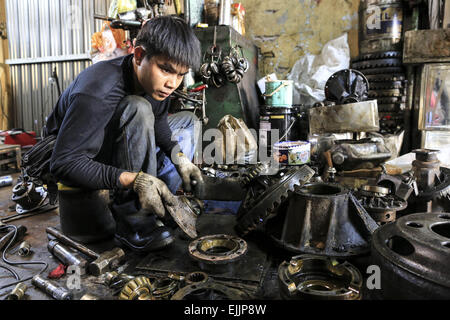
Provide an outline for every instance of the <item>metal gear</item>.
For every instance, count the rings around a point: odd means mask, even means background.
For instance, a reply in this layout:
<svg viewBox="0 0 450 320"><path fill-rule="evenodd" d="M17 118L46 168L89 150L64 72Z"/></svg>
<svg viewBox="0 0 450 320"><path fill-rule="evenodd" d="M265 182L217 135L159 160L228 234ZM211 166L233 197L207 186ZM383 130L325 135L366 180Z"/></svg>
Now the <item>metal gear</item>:
<svg viewBox="0 0 450 320"><path fill-rule="evenodd" d="M396 89L400 89L404 88L404 84L405 85L403 81L385 81L383 82L370 82L369 81L371 90L377 90Z"/></svg>
<svg viewBox="0 0 450 320"><path fill-rule="evenodd" d="M415 199L422 201L429 201L439 199L446 199L450 202L450 169L443 167L440 168L441 171L439 179L440 181L438 184L429 190L419 192L419 195Z"/></svg>
<svg viewBox="0 0 450 320"><path fill-rule="evenodd" d="M370 215L380 226L396 220L396 212L406 209L408 202L392 194L389 194L390 189L378 186L370 186L363 186L359 192L354 194L359 202Z"/></svg>
<svg viewBox="0 0 450 320"><path fill-rule="evenodd" d="M367 100L369 87L369 83L365 76L359 71L350 69L346 69L335 73L329 78L325 86L325 92L326 100L334 102L338 104L355 103L365 101Z"/></svg>
<svg viewBox="0 0 450 320"><path fill-rule="evenodd" d="M152 296L153 286L148 278L141 276L142 277L137 277L127 283L122 290L119 296L119 300L152 300Z"/></svg>
<svg viewBox="0 0 450 320"><path fill-rule="evenodd" d="M245 198L238 212L237 224L236 229L239 235L245 236L250 232L255 230L266 222L270 218L276 216L277 213L275 209L285 201L288 197L290 192L294 192L296 187L303 187L314 175L316 171L305 165L299 169L295 168L280 170L275 176L262 176L257 178L255 184L249 189Z"/></svg>

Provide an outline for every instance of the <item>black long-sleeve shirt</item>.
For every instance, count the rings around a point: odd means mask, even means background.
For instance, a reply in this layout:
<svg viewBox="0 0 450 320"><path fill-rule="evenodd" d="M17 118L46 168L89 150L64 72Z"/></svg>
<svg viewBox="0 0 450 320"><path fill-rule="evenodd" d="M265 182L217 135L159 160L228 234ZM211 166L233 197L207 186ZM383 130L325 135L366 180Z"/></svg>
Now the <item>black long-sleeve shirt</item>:
<svg viewBox="0 0 450 320"><path fill-rule="evenodd" d="M62 94L47 121L45 135L57 134L57 139L52 156L50 168L52 173L60 180L69 184L92 189L110 189L121 188L119 177L125 170L112 166L113 144L118 135L118 128L120 116L117 112L117 108L123 98L134 93L133 67L132 62L133 54L108 61L100 62L84 70ZM169 98L160 103L149 96L144 96L152 105L155 118L155 142L168 156L177 143L171 140L172 133L167 121L169 105Z"/></svg>

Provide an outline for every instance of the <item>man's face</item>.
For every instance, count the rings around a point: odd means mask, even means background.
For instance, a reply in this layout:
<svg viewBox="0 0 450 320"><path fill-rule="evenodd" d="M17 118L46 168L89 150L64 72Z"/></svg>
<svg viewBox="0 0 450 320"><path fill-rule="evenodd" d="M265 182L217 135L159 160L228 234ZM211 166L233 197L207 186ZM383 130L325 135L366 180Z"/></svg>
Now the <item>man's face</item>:
<svg viewBox="0 0 450 320"><path fill-rule="evenodd" d="M180 85L183 80L185 74L188 72L189 68L185 66L178 65L172 62L166 57L161 55L159 56L154 56L150 58L144 57L140 58L135 55L136 67L137 65L136 72L137 78L144 91L153 98L158 101L162 101L169 97Z"/></svg>

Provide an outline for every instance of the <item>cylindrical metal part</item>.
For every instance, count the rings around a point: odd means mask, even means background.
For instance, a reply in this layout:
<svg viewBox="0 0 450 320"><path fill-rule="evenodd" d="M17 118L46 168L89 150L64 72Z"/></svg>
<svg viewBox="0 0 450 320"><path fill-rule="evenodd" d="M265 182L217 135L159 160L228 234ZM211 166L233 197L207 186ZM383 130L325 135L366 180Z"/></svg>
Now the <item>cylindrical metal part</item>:
<svg viewBox="0 0 450 320"><path fill-rule="evenodd" d="M219 25L231 25L231 0L220 0L219 13Z"/></svg>
<svg viewBox="0 0 450 320"><path fill-rule="evenodd" d="M20 283L16 285L16 286L6 298L6 300L22 300L28 287L27 287L25 283Z"/></svg>
<svg viewBox="0 0 450 320"><path fill-rule="evenodd" d="M43 279L40 275L35 275L32 280L32 284L38 288L44 291L55 299L58 300L70 300L72 299L72 295L70 292L63 288L58 286L47 280Z"/></svg>
<svg viewBox="0 0 450 320"><path fill-rule="evenodd" d="M287 210L279 210L278 215L267 223L266 231L276 243L285 249L297 253L306 253L336 257L352 256L367 253L370 249L369 244L365 238L366 232L358 219L357 214L353 211L349 201L349 191L338 184L312 183L298 190L290 197Z"/></svg>
<svg viewBox="0 0 450 320"><path fill-rule="evenodd" d="M19 255L22 256L27 256L31 254L31 246L27 241L23 241L20 246L18 252Z"/></svg>
<svg viewBox="0 0 450 320"><path fill-rule="evenodd" d="M47 233L52 235L57 238L60 242L73 248L90 257L91 258L96 259L100 256L97 253L75 241L66 236L56 229L49 226L46 230Z"/></svg>
<svg viewBox="0 0 450 320"><path fill-rule="evenodd" d="M81 257L77 254L71 251L67 248L62 245L56 240L53 240L49 242L47 247L49 252L53 255L65 265L68 266L80 266L81 275L84 275L86 272L88 264L86 260Z"/></svg>
<svg viewBox="0 0 450 320"><path fill-rule="evenodd" d="M0 251L2 251L10 241L14 235L15 231L16 230L10 230L7 234L0 239ZM11 244L13 245L22 239L27 231L27 227L21 225L17 227L17 234L14 243Z"/></svg>
<svg viewBox="0 0 450 320"><path fill-rule="evenodd" d="M13 180L12 176L2 176L4 177L0 177L0 187L11 186L13 184Z"/></svg>
<svg viewBox="0 0 450 320"><path fill-rule="evenodd" d="M360 33L359 41L360 53L365 54L386 51L402 51L403 44L402 40L403 20L403 4L401 0L362 0L360 5L359 20L360 25L359 29Z"/></svg>

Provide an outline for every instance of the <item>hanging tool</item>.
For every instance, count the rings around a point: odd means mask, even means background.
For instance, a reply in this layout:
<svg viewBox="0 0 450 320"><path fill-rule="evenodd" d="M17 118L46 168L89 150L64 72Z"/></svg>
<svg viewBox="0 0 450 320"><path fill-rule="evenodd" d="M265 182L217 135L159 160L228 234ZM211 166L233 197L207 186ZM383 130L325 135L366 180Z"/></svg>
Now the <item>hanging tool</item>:
<svg viewBox="0 0 450 320"><path fill-rule="evenodd" d="M73 248L95 260L89 264L89 272L93 275L98 276L108 271L115 269L125 255L125 252L120 248L115 248L109 251L103 252L101 255L95 252L81 244L71 239L63 234L58 230L49 226L46 230L47 233L57 238L60 242Z"/></svg>

